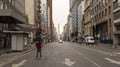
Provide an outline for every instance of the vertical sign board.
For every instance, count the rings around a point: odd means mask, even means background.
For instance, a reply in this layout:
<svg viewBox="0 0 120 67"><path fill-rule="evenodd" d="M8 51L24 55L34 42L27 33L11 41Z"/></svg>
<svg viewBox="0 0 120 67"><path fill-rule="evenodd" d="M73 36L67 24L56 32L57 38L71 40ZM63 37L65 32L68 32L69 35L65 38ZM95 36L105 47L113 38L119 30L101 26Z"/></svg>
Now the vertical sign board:
<svg viewBox="0 0 120 67"><path fill-rule="evenodd" d="M24 39L23 34L17 34L17 38L18 36L17 41L17 51L21 51L24 50L24 45L23 47L24 43Z"/></svg>
<svg viewBox="0 0 120 67"><path fill-rule="evenodd" d="M17 49L17 45L16 41L17 39L16 35L12 35L12 43L11 41L12 45L12 51L15 51Z"/></svg>

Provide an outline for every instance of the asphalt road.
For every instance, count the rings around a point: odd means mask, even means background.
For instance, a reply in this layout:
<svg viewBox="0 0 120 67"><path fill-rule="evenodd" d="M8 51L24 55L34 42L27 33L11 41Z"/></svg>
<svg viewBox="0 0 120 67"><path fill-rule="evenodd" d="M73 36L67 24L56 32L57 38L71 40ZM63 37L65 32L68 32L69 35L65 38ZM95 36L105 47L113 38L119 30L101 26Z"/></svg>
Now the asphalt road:
<svg viewBox="0 0 120 67"><path fill-rule="evenodd" d="M120 53L119 55L120 51L118 50L116 51L112 49L107 49L103 48L102 50L95 48L96 49L87 46L81 46L78 44L69 42L59 43L55 42L57 43L50 43L45 45L42 49L42 58L38 59L36 59L36 49L35 49L31 52L27 53L16 59L15 60L8 63L3 66L4 67L120 67Z"/></svg>

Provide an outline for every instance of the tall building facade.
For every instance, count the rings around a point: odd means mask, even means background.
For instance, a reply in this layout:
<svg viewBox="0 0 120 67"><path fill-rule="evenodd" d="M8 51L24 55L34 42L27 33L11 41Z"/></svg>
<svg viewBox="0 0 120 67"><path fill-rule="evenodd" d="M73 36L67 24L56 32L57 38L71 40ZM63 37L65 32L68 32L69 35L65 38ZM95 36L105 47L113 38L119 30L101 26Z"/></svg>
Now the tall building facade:
<svg viewBox="0 0 120 67"><path fill-rule="evenodd" d="M42 38L45 44L46 43L48 42L48 0L41 0L41 20L42 26L44 31L42 35Z"/></svg>
<svg viewBox="0 0 120 67"><path fill-rule="evenodd" d="M85 0L85 10L84 11L85 15L84 13L85 20L84 25L85 23L85 29L84 33L85 31L85 36L91 36L91 1L93 0Z"/></svg>
<svg viewBox="0 0 120 67"><path fill-rule="evenodd" d="M41 19L43 24L45 28L45 33L47 33L47 24L48 26L47 17L47 0L41 0L41 14L43 18Z"/></svg>
<svg viewBox="0 0 120 67"><path fill-rule="evenodd" d="M92 19L90 20L92 20L93 32L93 36L97 38L103 43L112 43L113 39L113 0L92 0L92 5L91 3L92 7L91 15Z"/></svg>
<svg viewBox="0 0 120 67"><path fill-rule="evenodd" d="M68 40L71 41L72 40L71 36L72 32L72 13L70 12L68 16Z"/></svg>
<svg viewBox="0 0 120 67"><path fill-rule="evenodd" d="M37 40L41 39L41 32L42 34L41 23L42 19L41 12L41 0L34 0L34 20L36 28L36 36L34 40Z"/></svg>
<svg viewBox="0 0 120 67"><path fill-rule="evenodd" d="M39 29L41 20L41 8L40 3L41 5L41 0L34 0L34 15L35 21L34 19L35 25L37 28L38 29Z"/></svg>
<svg viewBox="0 0 120 67"><path fill-rule="evenodd" d="M49 40L52 41L53 39L53 35L54 27L52 15L52 0L48 0L48 12L49 16L48 14L49 18L48 16L49 21L48 19L49 23L48 21L48 26L50 26L50 31L49 29L50 36L49 34L50 38Z"/></svg>
<svg viewBox="0 0 120 67"><path fill-rule="evenodd" d="M11 31L16 31L25 30L26 27L27 29L27 25L25 28L24 25L25 24L27 24L27 17L25 13L25 0L0 0L0 48L6 48L11 47Z"/></svg>
<svg viewBox="0 0 120 67"><path fill-rule="evenodd" d="M74 33L71 34L73 39L75 40L73 41L77 41L78 39L78 9L77 9L81 1L82 0L72 0L68 1L70 2L70 11L72 14L72 32Z"/></svg>
<svg viewBox="0 0 120 67"><path fill-rule="evenodd" d="M82 1L81 2L78 7L78 38L80 42L83 37L84 39L84 34L83 25L84 21L83 23L84 15L85 5L85 1L84 0Z"/></svg>
<svg viewBox="0 0 120 67"><path fill-rule="evenodd" d="M73 38L76 42L77 38L77 7L76 0L73 0L72 9L71 7L72 17L72 29L73 27L72 32L73 30L72 36L73 34Z"/></svg>
<svg viewBox="0 0 120 67"><path fill-rule="evenodd" d="M114 35L114 39L113 43L116 45L120 45L120 0L113 0L113 15L114 13L113 17L114 15L113 22L113 29Z"/></svg>
<svg viewBox="0 0 120 67"><path fill-rule="evenodd" d="M25 11L28 17L28 25L30 34L29 35L31 41L32 43L35 38L36 28L35 23L35 19L34 15L35 17L34 12L34 0L25 0Z"/></svg>
<svg viewBox="0 0 120 67"><path fill-rule="evenodd" d="M63 39L64 41L68 41L69 36L68 33L69 35L68 31L69 33L68 27L68 23L66 23L64 27L63 36L64 34Z"/></svg>

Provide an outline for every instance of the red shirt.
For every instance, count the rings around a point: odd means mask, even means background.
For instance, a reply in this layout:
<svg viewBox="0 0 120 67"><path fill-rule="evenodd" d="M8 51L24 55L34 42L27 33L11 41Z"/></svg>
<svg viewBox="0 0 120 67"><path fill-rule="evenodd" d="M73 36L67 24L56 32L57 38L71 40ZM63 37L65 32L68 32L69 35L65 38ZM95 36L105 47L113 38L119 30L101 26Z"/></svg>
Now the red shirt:
<svg viewBox="0 0 120 67"><path fill-rule="evenodd" d="M36 47L38 48L42 48L42 43L40 42L36 42Z"/></svg>

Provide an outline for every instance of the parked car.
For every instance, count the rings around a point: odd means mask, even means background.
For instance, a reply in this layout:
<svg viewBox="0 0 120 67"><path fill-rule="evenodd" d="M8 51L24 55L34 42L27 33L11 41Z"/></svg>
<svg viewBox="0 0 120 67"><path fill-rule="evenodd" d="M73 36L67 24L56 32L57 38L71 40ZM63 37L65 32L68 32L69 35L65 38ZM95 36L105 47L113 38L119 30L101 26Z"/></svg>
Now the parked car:
<svg viewBox="0 0 120 67"><path fill-rule="evenodd" d="M85 42L87 45L91 44L95 44L95 40L94 37L90 36L86 37L85 38Z"/></svg>

